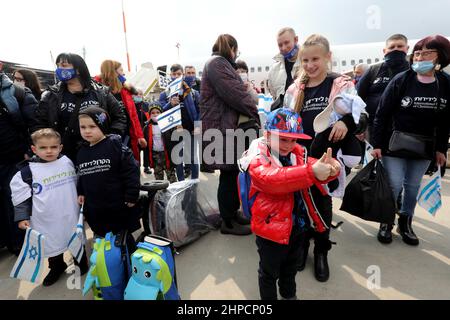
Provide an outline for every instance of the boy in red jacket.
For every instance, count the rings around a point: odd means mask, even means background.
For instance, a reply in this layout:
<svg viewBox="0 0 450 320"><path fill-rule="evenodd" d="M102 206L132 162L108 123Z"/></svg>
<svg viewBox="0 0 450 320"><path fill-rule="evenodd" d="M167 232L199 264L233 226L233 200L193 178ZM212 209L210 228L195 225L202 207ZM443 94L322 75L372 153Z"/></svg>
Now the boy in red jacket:
<svg viewBox="0 0 450 320"><path fill-rule="evenodd" d="M340 171L340 163L332 158L330 148L319 160L307 157L306 149L297 143L297 139L312 139L303 133L300 116L291 110L283 108L269 114L265 126L266 131L264 137L253 141L250 147L240 161L241 168L248 171L251 177L250 196L257 195L252 208L251 228L256 237L256 243L260 257L259 268L259 284L261 299L277 299L277 279L280 293L282 299L296 299L296 287L295 278L297 271L296 265L300 253L301 243L305 235L303 231L310 222L317 231L323 232L329 227L324 222L313 201L309 188L315 185L324 195L327 191L321 186L337 177Z"/></svg>

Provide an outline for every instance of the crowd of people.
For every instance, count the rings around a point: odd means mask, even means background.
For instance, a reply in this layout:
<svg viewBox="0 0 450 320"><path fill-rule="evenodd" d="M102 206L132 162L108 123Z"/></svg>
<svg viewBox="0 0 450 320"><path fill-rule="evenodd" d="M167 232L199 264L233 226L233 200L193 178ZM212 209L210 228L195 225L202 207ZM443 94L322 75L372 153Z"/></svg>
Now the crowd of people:
<svg viewBox="0 0 450 320"><path fill-rule="evenodd" d="M394 197L398 203L398 231L406 245L419 245L419 238L412 229L417 194L422 178L431 165L445 166L450 126L450 76L441 70L450 64L450 42L440 35L429 36L416 43L408 60L408 39L397 33L386 40L383 63L371 66L355 65L353 77L332 72L330 68L332 56L329 40L318 34L310 35L301 45L293 28L283 28L275 35L279 51L268 74L267 88L274 101L265 123L261 123L257 107L259 90L249 81L247 64L239 59L238 41L228 33L220 35L212 48L212 56L205 64L200 82L193 66L171 65L169 74L172 82L182 78L181 92L173 96L163 90L158 101L144 102L142 93L129 83L119 62L105 59L100 67L100 74L93 78L84 60L78 54L62 53L56 59L56 75L58 83L43 90L36 75L27 69L16 69L10 78L0 70L0 245L16 255L20 252L25 228L32 227L45 234L50 271L43 281L45 287L56 282L67 266L63 258L66 243L82 206L86 221L96 237L104 237L107 232L134 231L140 228L138 202L142 150L144 173L153 172L156 180L182 181L189 177L198 180L200 172L220 171L217 198L222 223L220 229L223 234L242 235L255 234L259 258L258 280L261 299L297 299L295 275L305 267L311 240L314 240L314 275L319 282L326 282L330 276L328 254L332 247L332 199L342 193L349 170L361 163L367 140L373 147L373 156L381 161L387 172ZM250 194L254 195L251 220L242 213L237 180L241 171L248 172L251 179ZM163 132L158 125L158 115L179 106L181 111L181 125ZM209 148L212 142L201 138L210 128L220 131L222 144L208 161L198 155ZM258 132L255 139L244 139L246 152L242 156L235 144L237 130ZM380 224L378 240L385 244L392 242L392 224ZM83 274L87 272L88 262L85 254L78 264ZM180 143L182 163L173 158L173 151ZM173 135L182 129L187 133L181 140L174 140ZM421 150L407 144L411 139L424 146Z"/></svg>

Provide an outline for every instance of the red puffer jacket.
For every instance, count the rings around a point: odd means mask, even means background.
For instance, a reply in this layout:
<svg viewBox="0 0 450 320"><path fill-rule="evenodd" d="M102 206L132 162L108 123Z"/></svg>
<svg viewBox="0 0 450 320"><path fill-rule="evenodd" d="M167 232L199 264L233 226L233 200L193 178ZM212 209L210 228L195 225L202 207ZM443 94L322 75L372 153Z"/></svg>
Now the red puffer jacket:
<svg viewBox="0 0 450 320"><path fill-rule="evenodd" d="M132 93L126 88L122 88L120 93L122 98L123 103L130 120L130 126L129 131L131 144L131 148L135 158L139 163L140 161L139 150L138 139L144 138L143 131L137 114L137 110L134 101L132 97Z"/></svg>
<svg viewBox="0 0 450 320"><path fill-rule="evenodd" d="M258 138L258 153L251 161L248 168L251 178L250 197L258 192L252 208L251 228L254 233L259 236L281 244L288 244L293 224L292 215L294 204L294 192L300 191L303 200L309 216L316 231L323 232L330 228L324 222L314 203L309 188L315 185L324 194L328 194L321 184L325 184L334 179L339 175L332 177L325 181L319 181L315 177L311 166L318 160L313 158L307 158L303 147L297 144L291 154L291 160L294 166L283 167L277 158L272 156L264 140ZM305 158L308 159L305 165Z"/></svg>

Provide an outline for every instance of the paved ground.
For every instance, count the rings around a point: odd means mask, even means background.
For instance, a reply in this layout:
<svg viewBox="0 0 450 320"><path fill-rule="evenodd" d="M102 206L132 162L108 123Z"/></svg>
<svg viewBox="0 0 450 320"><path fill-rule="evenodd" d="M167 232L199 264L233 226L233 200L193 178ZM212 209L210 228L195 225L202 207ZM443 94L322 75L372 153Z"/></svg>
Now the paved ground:
<svg viewBox="0 0 450 320"><path fill-rule="evenodd" d="M394 231L394 242L389 245L382 245L376 240L377 224L360 220L338 210L340 206L340 201L334 201L335 222L344 221L343 225L332 233L332 239L338 243L329 254L331 277L327 283L319 283L314 279L312 253L304 271L297 275L298 297L304 299L450 299L450 177L448 173L443 180L443 207L434 218L420 207L417 208L414 228L421 241L420 247L411 247L404 244L398 234ZM180 293L183 299L259 299L257 280L257 272L258 258L253 236L240 237L224 235L217 231L213 231L180 251L176 258L177 273ZM83 298L70 274L73 267L69 267L66 276L53 286L48 288L8 278L16 258L5 251L0 251L0 299L93 299L90 295ZM217 174L201 175L201 188L216 207ZM379 274L380 288L369 287L368 284L376 284L374 277ZM71 263L70 255L66 255L66 262Z"/></svg>

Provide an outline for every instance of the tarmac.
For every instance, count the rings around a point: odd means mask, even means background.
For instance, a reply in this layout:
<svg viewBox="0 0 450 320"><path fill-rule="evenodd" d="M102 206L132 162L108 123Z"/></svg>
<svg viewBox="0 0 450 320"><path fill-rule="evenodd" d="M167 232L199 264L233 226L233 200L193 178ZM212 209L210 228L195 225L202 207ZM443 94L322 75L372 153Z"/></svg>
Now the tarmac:
<svg viewBox="0 0 450 320"><path fill-rule="evenodd" d="M341 202L338 198L333 200L334 223L344 221L342 225L331 233L331 239L337 243L329 253L330 279L323 284L314 279L313 268L312 243L306 268L296 276L298 299L309 300L332 300L336 299L353 300L402 300L429 299L433 300L450 299L450 173L448 169L443 181L442 198L443 206L434 217L417 205L413 226L420 240L419 247L412 247L404 243L394 228L394 241L388 245L383 245L377 241L378 224L365 221L339 210ZM181 248L176 256L176 263L179 292L183 300L259 300L259 296L257 271L259 259L256 248L254 235L246 236L223 235L218 231L211 231L193 243ZM74 268L70 254L64 254L69 267L57 283L50 287L10 278L9 274L16 260L6 249L0 249L0 300L93 300L91 292L83 297L81 291L86 276L80 278L73 275ZM200 174L200 190L205 194L212 205L217 209L217 196L218 172L212 174ZM143 182L153 178L143 173ZM87 230L88 239L92 239L92 232ZM48 272L47 265L44 275Z"/></svg>

